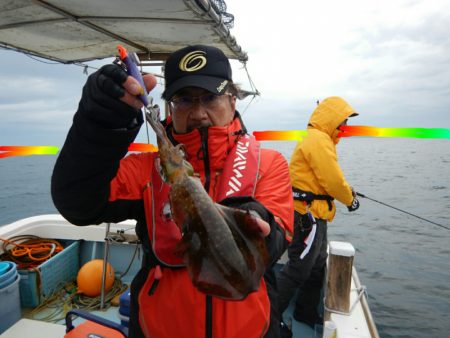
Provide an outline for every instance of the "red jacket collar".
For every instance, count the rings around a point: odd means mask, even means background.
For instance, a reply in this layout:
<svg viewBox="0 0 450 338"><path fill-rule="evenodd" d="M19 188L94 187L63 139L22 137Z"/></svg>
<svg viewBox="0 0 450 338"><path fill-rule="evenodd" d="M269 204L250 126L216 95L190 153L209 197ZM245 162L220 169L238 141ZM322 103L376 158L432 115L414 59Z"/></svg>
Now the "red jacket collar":
<svg viewBox="0 0 450 338"><path fill-rule="evenodd" d="M236 116L232 122L229 125L222 127L213 126L206 129L207 133L206 140L210 169L215 170L222 169L227 156L229 152L235 144L236 140L242 132L243 128L239 117ZM176 134L171 127L172 138L177 142L185 145L187 156L187 160L193 165L195 172L199 172L204 171L204 156L202 148L202 136L200 130L196 129L189 133L185 134Z"/></svg>

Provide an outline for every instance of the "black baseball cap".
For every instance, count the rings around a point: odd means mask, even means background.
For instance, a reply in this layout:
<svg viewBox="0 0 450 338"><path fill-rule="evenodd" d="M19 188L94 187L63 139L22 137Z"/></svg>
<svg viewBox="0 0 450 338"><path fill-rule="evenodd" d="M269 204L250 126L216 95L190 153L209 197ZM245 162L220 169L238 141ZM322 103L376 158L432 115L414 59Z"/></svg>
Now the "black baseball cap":
<svg viewBox="0 0 450 338"><path fill-rule="evenodd" d="M181 89L187 87L199 87L219 95L224 93L229 85L232 81L232 72L229 60L221 50L215 47L203 45L194 45L183 48L172 53L167 60L165 66L165 89L162 96L165 100L170 100L175 93Z"/></svg>

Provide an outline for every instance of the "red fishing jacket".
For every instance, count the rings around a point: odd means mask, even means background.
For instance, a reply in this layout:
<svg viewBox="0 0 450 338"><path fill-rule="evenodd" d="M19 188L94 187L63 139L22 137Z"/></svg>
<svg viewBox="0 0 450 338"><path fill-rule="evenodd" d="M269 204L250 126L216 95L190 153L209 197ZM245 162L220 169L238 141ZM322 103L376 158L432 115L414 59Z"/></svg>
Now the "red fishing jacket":
<svg viewBox="0 0 450 338"><path fill-rule="evenodd" d="M171 269L166 266L181 264L173 257L173 261L153 267L139 293L139 321L142 330L147 337L206 337L209 329L215 338L248 337L262 337L269 326L270 304L264 280L261 281L260 289L241 301L228 301L204 295L195 289L190 280L186 268ZM240 137L241 125L240 119L236 118L231 125L224 127L208 127L206 137L197 129L188 134L179 135L171 133L176 142L184 144L187 154L187 159L192 165L211 197L216 201L219 196L224 197L233 185L220 184L222 172L230 152ZM287 162L278 152L267 149L261 149L260 160L252 197L271 212L279 226L284 229L288 237L292 232L293 203ZM161 222L167 200L152 199L149 188L154 183L157 172L154 163L155 153L142 153L128 156L121 161L118 173L111 183L110 202L119 199L142 199L146 195L146 209L151 208ZM157 245L172 245L169 239ZM178 234L171 240L176 242ZM153 229L151 225L148 230L152 233ZM162 186L157 188L160 194Z"/></svg>
<svg viewBox="0 0 450 338"><path fill-rule="evenodd" d="M136 336L136 328L151 337L220 337L259 337L264 335L269 326L270 300L275 300L273 266L285 248L285 239L292 233L293 201L287 162L278 152L261 148L254 190L248 200L253 202L231 205L225 194L239 185L239 173L222 174L230 153L245 129L241 123L238 113L230 126L195 130L188 134L180 135L173 134L170 122L167 127L168 134L174 143L184 143L188 159L213 201L225 198L222 204L256 211L271 225L271 233L265 238L271 261L268 266L259 289L241 301L227 301L200 293L193 286L185 268L172 268L158 260L152 249L153 242L150 238L145 209L152 208L159 213L158 219L165 217L165 199L145 197L149 185L153 184L155 153L143 153L126 155L130 143L134 141L141 125L121 128L137 112L120 102L113 101L103 105L96 100L92 99L87 91L83 96L64 145L59 155L53 171L51 192L54 203L63 216L73 224L82 225L99 224L103 222L118 222L128 219L137 219L136 231L141 241L144 252L144 261L141 270L134 279L131 288L130 332ZM96 85L96 72L88 80ZM220 183L225 175L229 180L229 185ZM118 110L118 114L109 114L112 106ZM168 243L170 248L170 240L156 243ZM154 284L155 277L160 280ZM143 123L138 115L138 122Z"/></svg>

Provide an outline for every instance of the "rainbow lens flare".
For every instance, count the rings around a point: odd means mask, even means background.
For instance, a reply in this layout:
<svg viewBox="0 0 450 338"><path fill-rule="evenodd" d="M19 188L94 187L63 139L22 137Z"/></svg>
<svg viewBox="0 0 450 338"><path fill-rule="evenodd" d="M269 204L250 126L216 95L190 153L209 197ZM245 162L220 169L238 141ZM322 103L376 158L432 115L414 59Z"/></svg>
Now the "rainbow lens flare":
<svg viewBox="0 0 450 338"><path fill-rule="evenodd" d="M339 129L342 131L339 135L339 137L361 136L378 137L389 137L412 138L443 138L450 139L450 129L438 128L383 128L368 126L343 126Z"/></svg>
<svg viewBox="0 0 450 338"><path fill-rule="evenodd" d="M128 151L145 152L157 152L158 150L158 148L152 144L140 143L133 143L129 146Z"/></svg>
<svg viewBox="0 0 450 338"><path fill-rule="evenodd" d="M446 139L450 139L450 129L442 128L384 128L369 126L341 126L340 129L339 137L350 137L354 136L367 137L387 137L410 138L423 138ZM59 148L55 146L0 146L0 158L15 156L46 155L54 155L58 153ZM254 131L253 134L258 141L299 141L307 135L307 130L293 130L289 131ZM136 143L132 143L128 149L129 151L144 152L157 152L158 148L154 144Z"/></svg>
<svg viewBox="0 0 450 338"><path fill-rule="evenodd" d="M59 148L55 146L0 146L0 158L3 158L13 156L21 156L42 155L53 155L58 153Z"/></svg>
<svg viewBox="0 0 450 338"><path fill-rule="evenodd" d="M306 130L293 130L291 131L254 131L253 134L257 140L262 141L299 141L308 134Z"/></svg>
<svg viewBox="0 0 450 338"><path fill-rule="evenodd" d="M59 152L59 148L55 146L0 146L0 158L3 158L15 156L20 156L43 155L55 155ZM158 148L152 144L138 143L132 143L128 149L129 151L144 152L157 152Z"/></svg>
<svg viewBox="0 0 450 338"><path fill-rule="evenodd" d="M440 128L383 128L368 126L342 126L340 129L339 137L363 136L368 137L387 137L410 138L429 138L450 139L450 129ZM256 131L252 133L258 141L298 141L308 134L306 130L293 130L291 131Z"/></svg>

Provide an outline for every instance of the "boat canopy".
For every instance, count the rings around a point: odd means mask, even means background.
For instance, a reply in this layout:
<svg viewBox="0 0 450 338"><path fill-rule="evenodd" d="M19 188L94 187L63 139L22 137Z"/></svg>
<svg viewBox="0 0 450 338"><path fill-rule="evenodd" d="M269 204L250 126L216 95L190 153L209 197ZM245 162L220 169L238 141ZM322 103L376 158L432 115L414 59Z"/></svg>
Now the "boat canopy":
<svg viewBox="0 0 450 338"><path fill-rule="evenodd" d="M165 60L171 52L187 45L206 44L220 48L230 58L246 62L247 56L230 33L230 29L234 19L232 15L226 12L225 0L136 0L130 1L114 0L3 0L0 3L0 46L6 48L64 63L75 63L115 56L117 49L117 45L121 44L131 51L135 51L142 60Z"/></svg>

